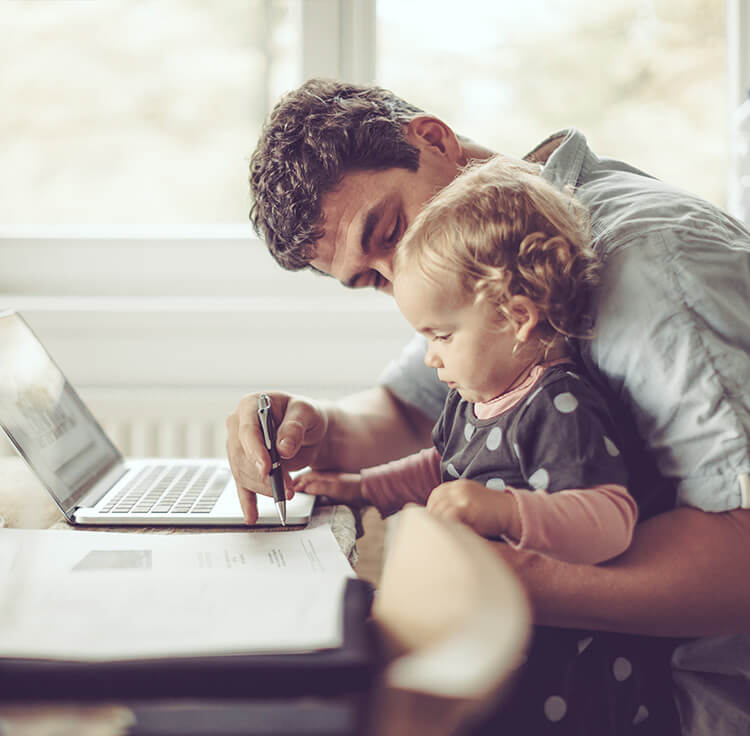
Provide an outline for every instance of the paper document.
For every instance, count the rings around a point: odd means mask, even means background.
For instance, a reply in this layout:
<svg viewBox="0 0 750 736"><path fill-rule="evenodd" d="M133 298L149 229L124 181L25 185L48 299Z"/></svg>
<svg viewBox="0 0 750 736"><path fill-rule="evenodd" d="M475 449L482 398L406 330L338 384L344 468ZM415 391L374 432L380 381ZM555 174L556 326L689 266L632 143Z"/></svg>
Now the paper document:
<svg viewBox="0 0 750 736"><path fill-rule="evenodd" d="M328 526L288 532L190 534L174 535L71 531L0 530L0 656L90 661L277 652L305 652L340 646L343 641L342 602L346 580L354 575Z"/></svg>
<svg viewBox="0 0 750 736"><path fill-rule="evenodd" d="M252 574L267 572L289 575L353 575L352 571L329 527L322 527L280 532L234 532L167 535L163 534L87 531L3 529L0 533L0 579L14 570L63 573L90 570L121 570L134 569L162 571L208 569L235 570Z"/></svg>

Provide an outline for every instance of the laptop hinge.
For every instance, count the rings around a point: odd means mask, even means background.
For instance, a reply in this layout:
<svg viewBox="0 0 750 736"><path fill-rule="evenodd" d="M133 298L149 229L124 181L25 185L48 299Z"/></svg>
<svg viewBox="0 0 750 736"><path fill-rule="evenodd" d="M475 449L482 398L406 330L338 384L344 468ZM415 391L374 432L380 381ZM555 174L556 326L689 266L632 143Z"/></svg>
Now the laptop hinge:
<svg viewBox="0 0 750 736"><path fill-rule="evenodd" d="M79 508L93 508L99 501L129 470L122 461L116 463L103 474L68 511L69 518L75 518L75 511Z"/></svg>

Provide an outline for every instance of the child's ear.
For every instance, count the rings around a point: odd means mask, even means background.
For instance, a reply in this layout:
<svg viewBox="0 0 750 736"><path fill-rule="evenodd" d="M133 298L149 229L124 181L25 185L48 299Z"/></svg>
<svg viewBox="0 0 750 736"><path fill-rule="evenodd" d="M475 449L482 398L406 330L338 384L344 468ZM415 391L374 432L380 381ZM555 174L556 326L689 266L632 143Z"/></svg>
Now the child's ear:
<svg viewBox="0 0 750 736"><path fill-rule="evenodd" d="M521 295L515 295L508 301L507 306L516 335L516 340L521 343L527 342L540 320L540 313L536 304L528 297Z"/></svg>

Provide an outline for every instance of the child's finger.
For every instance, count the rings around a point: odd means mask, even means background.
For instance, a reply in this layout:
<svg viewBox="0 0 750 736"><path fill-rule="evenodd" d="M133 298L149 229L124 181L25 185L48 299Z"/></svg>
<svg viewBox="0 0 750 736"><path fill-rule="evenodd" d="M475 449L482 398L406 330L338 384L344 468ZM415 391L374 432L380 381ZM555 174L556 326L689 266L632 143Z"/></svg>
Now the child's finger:
<svg viewBox="0 0 750 736"><path fill-rule="evenodd" d="M320 476L320 474L314 471L305 471L292 479L292 487L296 490L304 490L307 485L318 480Z"/></svg>
<svg viewBox="0 0 750 736"><path fill-rule="evenodd" d="M294 480L293 485L295 492L315 493L315 489L321 485L318 479L305 476L304 477L300 476Z"/></svg>

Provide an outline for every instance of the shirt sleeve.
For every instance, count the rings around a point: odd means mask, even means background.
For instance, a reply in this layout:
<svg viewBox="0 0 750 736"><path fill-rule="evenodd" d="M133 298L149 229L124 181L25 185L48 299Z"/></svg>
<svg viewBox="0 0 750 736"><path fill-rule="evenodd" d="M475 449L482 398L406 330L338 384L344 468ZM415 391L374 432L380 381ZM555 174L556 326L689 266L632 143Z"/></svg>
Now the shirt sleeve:
<svg viewBox="0 0 750 736"><path fill-rule="evenodd" d="M564 490L551 494L543 490L534 491L507 489L517 504L521 521L522 534L519 540L505 539L516 549L530 549L566 562L582 564L596 564L619 555L630 545L638 514L637 504L624 487L612 484L581 490Z"/></svg>
<svg viewBox="0 0 750 736"><path fill-rule="evenodd" d="M407 457L381 465L361 470L361 478L365 496L378 510L383 518L402 508L407 503L412 502L425 506L430 493L440 482L440 456L435 448L428 448Z"/></svg>
<svg viewBox="0 0 750 736"><path fill-rule="evenodd" d="M680 224L639 239L609 254L598 296L595 339L581 347L584 356L626 404L662 476L675 480L678 503L716 512L750 506L750 350L750 236L739 225L706 204L695 200L682 203ZM634 218L632 227L637 228L640 222Z"/></svg>

